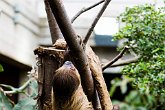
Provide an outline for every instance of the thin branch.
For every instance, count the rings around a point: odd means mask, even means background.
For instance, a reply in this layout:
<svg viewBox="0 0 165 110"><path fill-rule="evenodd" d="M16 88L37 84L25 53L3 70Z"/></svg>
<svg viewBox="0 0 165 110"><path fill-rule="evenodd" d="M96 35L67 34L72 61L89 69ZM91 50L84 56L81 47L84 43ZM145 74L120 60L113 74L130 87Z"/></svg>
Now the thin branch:
<svg viewBox="0 0 165 110"><path fill-rule="evenodd" d="M84 51L82 47L77 40L77 36L74 30L68 17L66 13L66 11L63 5L62 0L49 0L49 3L53 13L55 17L59 27L66 41L68 46L71 51L71 54L73 58L75 65L79 72L81 77L82 85L86 95L87 95L89 101L91 101L94 93L94 84L93 80L89 66L87 59L87 56L86 56Z"/></svg>
<svg viewBox="0 0 165 110"><path fill-rule="evenodd" d="M57 23L55 18L50 7L48 0L44 0L46 13L47 13L47 17L50 31L51 35L52 43L54 44L55 43L57 39L62 38L63 38L62 34Z"/></svg>
<svg viewBox="0 0 165 110"><path fill-rule="evenodd" d="M14 90L15 88L13 86L4 84L0 84L1 87L4 87L10 90Z"/></svg>
<svg viewBox="0 0 165 110"><path fill-rule="evenodd" d="M9 85L1 84L0 85L1 86L7 88L12 90L10 91L4 91L5 94L11 94L22 93L24 89L25 90L28 86L29 84L33 79L32 78L30 79L26 82L20 87L19 88L15 88Z"/></svg>
<svg viewBox="0 0 165 110"><path fill-rule="evenodd" d="M134 63L138 61L139 57L135 57L135 58L127 60L123 60L125 61L119 63L115 63L109 67L114 67L127 65L131 63Z"/></svg>
<svg viewBox="0 0 165 110"><path fill-rule="evenodd" d="M88 39L89 41L89 38L91 35L94 29L94 28L102 15L107 7L111 0L106 0L104 3L104 4L100 11L93 22L86 35L84 40L83 41L83 42L86 46Z"/></svg>
<svg viewBox="0 0 165 110"><path fill-rule="evenodd" d="M106 65L102 67L102 71L103 71L107 68L109 67L119 59L121 58L128 49L128 47L124 47L124 49L112 60L107 64Z"/></svg>
<svg viewBox="0 0 165 110"><path fill-rule="evenodd" d="M72 23L83 13L99 5L105 1L106 0L102 0L97 3L93 4L93 5L86 8L82 8L71 20L71 24Z"/></svg>

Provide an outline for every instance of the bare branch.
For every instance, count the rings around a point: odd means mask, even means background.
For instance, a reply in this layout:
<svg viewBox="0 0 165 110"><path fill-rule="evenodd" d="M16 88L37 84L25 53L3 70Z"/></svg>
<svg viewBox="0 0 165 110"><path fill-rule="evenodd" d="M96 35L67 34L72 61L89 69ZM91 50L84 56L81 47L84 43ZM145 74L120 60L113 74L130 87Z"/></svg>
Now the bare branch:
<svg viewBox="0 0 165 110"><path fill-rule="evenodd" d="M119 63L115 63L109 67L114 67L127 65L131 63L134 63L138 61L139 57L135 57L135 58L127 60L123 60L125 61Z"/></svg>
<svg viewBox="0 0 165 110"><path fill-rule="evenodd" d="M93 31L93 30L97 23L100 18L104 12L111 0L105 0L104 4L100 11L93 22L86 35L84 40L83 41L83 42L86 46L88 39L89 41L89 38L91 35Z"/></svg>
<svg viewBox="0 0 165 110"><path fill-rule="evenodd" d="M72 23L83 13L99 5L105 1L106 0L102 0L100 1L97 3L96 3L93 5L89 7L81 9L71 20L71 24Z"/></svg>
<svg viewBox="0 0 165 110"><path fill-rule="evenodd" d="M77 36L75 32L67 15L65 9L63 5L62 0L49 0L49 3L51 7L53 13L55 17L61 31L68 45L70 50L71 50L71 54L73 58L75 65L79 72L81 77L82 85L86 95L87 95L89 101L91 101L94 93L94 85L93 80L89 66L87 59L87 56L86 56L84 51L82 47L79 43L77 39Z"/></svg>
<svg viewBox="0 0 165 110"><path fill-rule="evenodd" d="M124 47L124 49L112 60L107 64L106 65L102 67L102 71L103 71L107 68L109 67L119 59L121 58L128 49L128 47Z"/></svg>
<svg viewBox="0 0 165 110"><path fill-rule="evenodd" d="M57 23L55 18L50 7L48 0L44 0L46 13L47 13L47 17L50 31L51 35L52 43L54 44L55 43L57 39L62 38L63 38L62 34Z"/></svg>
<svg viewBox="0 0 165 110"><path fill-rule="evenodd" d="M95 82L96 90L97 88L99 99L100 97L100 102L102 109L103 110L112 110L112 103L110 98L109 93L107 89L107 87L105 81L103 77L101 64L99 59L98 57L88 45L86 47L86 53L88 57L89 65L92 72L93 78Z"/></svg>

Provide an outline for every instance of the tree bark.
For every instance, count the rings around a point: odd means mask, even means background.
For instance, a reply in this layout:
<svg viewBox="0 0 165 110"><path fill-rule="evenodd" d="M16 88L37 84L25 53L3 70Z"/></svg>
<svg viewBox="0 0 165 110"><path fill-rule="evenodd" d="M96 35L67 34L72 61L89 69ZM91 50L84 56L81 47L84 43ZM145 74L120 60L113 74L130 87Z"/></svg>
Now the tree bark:
<svg viewBox="0 0 165 110"><path fill-rule="evenodd" d="M94 93L94 85L93 80L89 66L87 59L87 58L84 51L82 46L80 45L78 39L77 41L77 36L75 32L67 15L64 7L61 0L49 0L50 5L53 13L55 17L61 31L68 45L70 50L71 50L71 54L73 58L75 65L79 72L81 77L82 84L83 90L84 88L85 93L87 96L89 101L91 101Z"/></svg>
<svg viewBox="0 0 165 110"><path fill-rule="evenodd" d="M62 34L57 23L55 18L50 7L48 0L44 0L46 13L47 15L48 22L51 36L52 41L53 45L55 43L57 39L63 38Z"/></svg>
<svg viewBox="0 0 165 110"><path fill-rule="evenodd" d="M38 55L39 62L38 67L38 98L38 110L52 110L51 96L52 84L53 76L55 71L61 66L63 62L64 56L65 51L64 50L60 50L51 48L43 48L39 47L33 52Z"/></svg>
<svg viewBox="0 0 165 110"><path fill-rule="evenodd" d="M86 53L88 57L89 65L92 72L93 77L95 85L96 85L96 88L98 92L98 96L99 96L102 109L103 110L112 110L113 108L113 106L110 98L109 93L107 89L107 87L105 81L103 77L101 64L99 59L93 51L90 46L87 46L86 49Z"/></svg>

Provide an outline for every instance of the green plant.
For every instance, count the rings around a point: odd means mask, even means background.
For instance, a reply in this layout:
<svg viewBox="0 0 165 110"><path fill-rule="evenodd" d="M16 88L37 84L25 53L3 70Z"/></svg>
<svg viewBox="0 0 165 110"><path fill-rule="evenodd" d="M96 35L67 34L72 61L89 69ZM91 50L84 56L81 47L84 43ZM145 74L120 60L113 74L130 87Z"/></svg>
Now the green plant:
<svg viewBox="0 0 165 110"><path fill-rule="evenodd" d="M116 104L120 106L120 110L154 110L155 108L153 107L154 103L154 97L150 96L152 95L145 94L141 95L138 91L132 90L133 91L129 91L131 92L126 96L122 102L117 100L113 100L113 104Z"/></svg>
<svg viewBox="0 0 165 110"><path fill-rule="evenodd" d="M34 100L35 96L36 98L38 93L37 90L38 85L36 80L32 78L30 78L24 85L18 88L15 88L9 85L0 84L1 87L0 87L0 110L35 110L36 108L36 100ZM8 95L12 95L13 94L22 94L26 95L26 98L19 100L17 104L16 104L11 100L10 99L8 96ZM10 91L5 91L1 88L2 87L10 89ZM28 93L25 91L25 87L26 88L29 87L28 89L30 90L30 93Z"/></svg>
<svg viewBox="0 0 165 110"><path fill-rule="evenodd" d="M4 70L2 65L0 63L0 72L3 72Z"/></svg>
<svg viewBox="0 0 165 110"><path fill-rule="evenodd" d="M120 110L152 110L156 109L155 106L156 102L155 101L155 97L151 96L151 95L146 93L142 94L139 91L135 90L128 91L128 84L132 82L132 79L131 79L127 77L123 77L122 79L116 78L111 81L112 86L110 90L110 96L113 96L113 93L118 91L115 89L118 87L119 87L121 91L121 92L123 95L127 92L129 92L128 95L125 96L123 100L120 101L115 99L111 101L114 103L112 104L118 105L120 106Z"/></svg>
<svg viewBox="0 0 165 110"><path fill-rule="evenodd" d="M120 87L121 93L124 94L128 91L128 86L127 88L129 82L130 83L132 80L131 79L127 77L123 77L123 79L122 80L118 78L116 78L111 81L111 86L112 84L110 91L110 96L114 96L112 95L116 92L116 88L119 87Z"/></svg>
<svg viewBox="0 0 165 110"><path fill-rule="evenodd" d="M165 62L165 11L165 7L160 7L162 8L157 9L152 5L145 4L147 5L136 6L132 8L126 8L125 12L121 14L118 18L122 22L126 25L122 28L120 30L115 36L116 41L117 40L126 39L126 40L123 45L123 46L127 46L130 48L130 52L132 52L136 54L139 58L137 62L128 65L124 67L123 71L122 71L124 75L126 75L131 78L133 78L133 86L139 89L142 94L146 93L151 95L155 97L155 99L157 102L157 106L165 107Z"/></svg>

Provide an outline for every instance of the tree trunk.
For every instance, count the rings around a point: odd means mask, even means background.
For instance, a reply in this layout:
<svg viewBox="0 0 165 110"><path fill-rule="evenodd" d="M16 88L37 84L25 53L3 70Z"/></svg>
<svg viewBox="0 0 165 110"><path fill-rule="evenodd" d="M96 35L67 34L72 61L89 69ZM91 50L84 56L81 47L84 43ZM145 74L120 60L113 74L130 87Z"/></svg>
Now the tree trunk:
<svg viewBox="0 0 165 110"><path fill-rule="evenodd" d="M39 47L33 52L38 55L38 85L39 83L38 90L38 110L52 110L51 96L52 84L53 77L54 73L63 63L64 55L65 51L64 50L60 50L51 48L43 48Z"/></svg>

